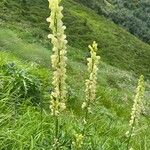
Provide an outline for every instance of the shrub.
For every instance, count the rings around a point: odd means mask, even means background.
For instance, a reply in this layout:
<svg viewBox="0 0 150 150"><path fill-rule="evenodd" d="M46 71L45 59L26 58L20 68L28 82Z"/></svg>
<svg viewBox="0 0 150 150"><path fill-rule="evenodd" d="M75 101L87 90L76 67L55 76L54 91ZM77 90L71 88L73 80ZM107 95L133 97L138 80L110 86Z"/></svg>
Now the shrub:
<svg viewBox="0 0 150 150"><path fill-rule="evenodd" d="M20 103L22 102L21 99L25 98L26 99L31 98L31 102L34 104L36 104L40 103L41 99L41 84L40 80L36 77L28 73L27 69L25 70L18 67L17 66L15 63L7 63L9 64L4 64L1 66L0 66L2 71L1 76L2 76L1 85L2 90L1 95L1 96L4 94L6 96L15 95L13 94L17 95L18 98L20 98ZM6 95L5 94L6 92L8 94Z"/></svg>

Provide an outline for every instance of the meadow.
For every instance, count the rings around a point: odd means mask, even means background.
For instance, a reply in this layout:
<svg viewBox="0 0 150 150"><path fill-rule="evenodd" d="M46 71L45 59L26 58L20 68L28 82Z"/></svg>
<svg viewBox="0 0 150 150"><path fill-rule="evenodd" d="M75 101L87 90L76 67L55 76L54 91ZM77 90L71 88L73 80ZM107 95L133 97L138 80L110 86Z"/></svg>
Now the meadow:
<svg viewBox="0 0 150 150"><path fill-rule="evenodd" d="M52 66L51 59L53 46L47 36L52 31L48 29L49 24L45 22L51 11L48 8L48 3L40 0L34 1L27 1L27 5L23 5L17 0L5 0L0 3L1 8L0 11L0 102L0 150L44 150L53 149L72 150L76 149L87 150L127 150L128 137L126 133L130 128L129 123L136 93L135 91L138 85L139 76L143 74L145 78L145 90L143 99L144 109L140 114L139 122L130 141L131 147L135 150L149 150L150 146L150 99L149 101L150 93L150 46L116 25L102 16L97 15L94 11L72 0L64 0L61 4L64 8L63 12L64 16L63 21L67 28L65 32L68 40L67 49L67 57L68 59L66 69L66 89L67 91L65 104L67 108L59 114L59 131L58 135L59 140L59 144L55 143L56 133L55 135L56 123L55 116L50 108L52 98L50 94L54 91L53 76L54 69ZM87 58L91 56L88 46L94 41L98 42L97 55L101 57L97 65L98 69L97 73L96 96L94 101L91 105L91 110L88 117L88 122L86 125L86 133L83 133L85 126L84 117L85 111L81 107L85 99L86 94L85 91L86 87L85 82L89 77L87 62Z"/></svg>

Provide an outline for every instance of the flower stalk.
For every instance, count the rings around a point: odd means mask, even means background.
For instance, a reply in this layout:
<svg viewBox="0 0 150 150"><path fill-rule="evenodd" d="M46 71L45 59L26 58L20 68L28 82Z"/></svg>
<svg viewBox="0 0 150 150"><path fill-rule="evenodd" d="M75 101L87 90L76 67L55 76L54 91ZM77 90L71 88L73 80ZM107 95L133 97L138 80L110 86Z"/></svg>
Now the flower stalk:
<svg viewBox="0 0 150 150"><path fill-rule="evenodd" d="M54 52L53 53L51 57L51 62L53 70L53 80L52 84L54 88L53 92L51 94L51 102L50 107L53 117L54 115L55 121L55 145L56 149L59 149L59 115L66 109L66 105L65 104L67 91L66 88L66 63L67 59L66 54L67 53L66 49L67 47L66 46L67 42L65 33L64 33L66 28L63 24L62 20L63 16L62 12L63 8L60 4L61 0L48 0L49 2L49 9L51 10L51 14L49 18L47 18L47 22L51 23L49 27L53 33L48 35L48 39L49 37L53 46L52 51Z"/></svg>
<svg viewBox="0 0 150 150"><path fill-rule="evenodd" d="M85 111L84 122L86 125L88 118L89 114L91 110L91 104L95 101L96 97L96 92L97 76L98 67L97 65L99 64L100 56L97 56L97 43L94 41L92 45L89 45L90 52L91 56L90 58L87 58L88 63L87 65L88 67L89 77L85 82L85 87L86 85L85 92L85 100L82 105L82 109L86 110ZM85 128L83 134L85 134Z"/></svg>
<svg viewBox="0 0 150 150"><path fill-rule="evenodd" d="M137 123L138 125L138 122L140 118L141 113L143 108L143 100L142 102L144 95L144 89L145 91L144 84L144 77L145 76L141 75L139 80L138 82L138 86L136 90L136 94L134 100L134 102L131 114L131 118L129 122L130 130L126 133L128 137L127 144L127 150L131 149L130 148L130 142L132 137L134 133L134 130Z"/></svg>

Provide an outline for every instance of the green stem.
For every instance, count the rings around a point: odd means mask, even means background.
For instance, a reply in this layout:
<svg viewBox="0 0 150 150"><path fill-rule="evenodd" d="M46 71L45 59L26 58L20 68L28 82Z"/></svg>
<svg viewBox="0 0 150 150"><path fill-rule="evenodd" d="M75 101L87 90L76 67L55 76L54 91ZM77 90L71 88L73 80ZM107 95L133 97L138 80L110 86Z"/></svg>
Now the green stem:
<svg viewBox="0 0 150 150"><path fill-rule="evenodd" d="M55 116L55 141L56 139L55 143L56 141L55 146L55 150L59 150L59 120L58 116Z"/></svg>
<svg viewBox="0 0 150 150"><path fill-rule="evenodd" d="M86 122L88 119L88 114L89 116L88 109L90 105L90 100L91 94L91 90L89 90L89 98L87 102L87 106L85 112L86 110L85 115L85 117L84 118ZM92 58L92 69L90 73L90 75L93 71L95 62ZM86 126L87 122L84 127L83 134L84 136L86 132Z"/></svg>
<svg viewBox="0 0 150 150"><path fill-rule="evenodd" d="M84 119L86 123L84 124L83 135L84 136L86 132L86 126L88 119L88 114L89 116L88 109L90 105L90 100L88 98L86 109L85 110L85 114ZM90 90L89 92L89 98L90 96Z"/></svg>
<svg viewBox="0 0 150 150"><path fill-rule="evenodd" d="M59 150L60 149L59 146L60 148L59 139L59 134L60 130L59 132L60 128L59 121L59 115L58 117L55 113L55 139L56 141L55 146L55 150ZM58 34L57 23L58 25L57 15L58 15L56 10L54 20L55 31L54 34L59 42L60 44L59 38L57 32ZM59 94L60 92L58 99L60 103L62 100L62 80L61 82L62 75L59 79L59 84L58 82L59 86ZM61 67L60 65L61 61L61 55L60 54L61 50L59 47L58 52L59 53L57 53L59 61L58 62L56 70L57 68L57 72Z"/></svg>
<svg viewBox="0 0 150 150"><path fill-rule="evenodd" d="M133 131L135 123L135 117L130 131L130 135L128 139L127 146L127 150L129 150L130 143Z"/></svg>

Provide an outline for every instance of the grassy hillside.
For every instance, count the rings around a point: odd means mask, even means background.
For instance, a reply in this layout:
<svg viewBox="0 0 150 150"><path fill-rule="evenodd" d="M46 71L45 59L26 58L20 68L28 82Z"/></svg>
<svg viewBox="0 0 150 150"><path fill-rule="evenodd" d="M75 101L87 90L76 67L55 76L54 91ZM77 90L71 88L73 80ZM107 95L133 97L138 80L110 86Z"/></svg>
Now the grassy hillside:
<svg viewBox="0 0 150 150"><path fill-rule="evenodd" d="M83 150L98 150L102 149L107 150L125 150L126 142L125 134L129 127L129 121L133 99L137 82L137 75L143 73L147 78L145 85L146 90L144 99L145 109L140 119L140 123L135 136L132 141L133 148L137 150L149 149L150 145L149 141L150 133L149 127L150 121L150 113L149 108L150 104L149 97L150 97L149 66L150 47L119 27L104 18L97 15L90 10L70 0L64 0L63 4L65 8L64 13L65 16L64 21L67 27L67 34L69 42L68 51L68 77L67 82L68 86L67 105L67 110L62 116L61 124L64 130L61 134L61 142L63 150L69 150L74 137L75 133L80 133L83 127L81 123L83 111L80 109L84 98L84 82L88 74L86 66L86 58L90 55L87 46L94 40L98 41L99 47L98 53L102 58L99 68L98 77L97 100L93 105L91 114L89 120L91 127L89 132L89 136L86 140ZM49 107L50 99L52 70L50 66L50 61L51 47L50 42L47 38L48 30L48 25L45 18L49 15L48 6L47 2L40 0L27 1L27 6L22 10L23 5L17 0L5 0L0 3L2 9L0 9L0 21L1 25L0 30L0 117L0 150L46 150L52 148L54 123L50 113Z"/></svg>
<svg viewBox="0 0 150 150"><path fill-rule="evenodd" d="M79 2L95 11L97 14L102 15L103 15L122 27L124 28L131 33L136 36L140 39L150 44L150 1L148 0L73 0Z"/></svg>
<svg viewBox="0 0 150 150"><path fill-rule="evenodd" d="M51 148L53 136L53 122L49 110L49 105L51 86L51 75L52 71L47 68L47 64L49 63L48 50L40 45L27 43L18 37L16 33L9 30L4 31L8 34L7 41L10 45L5 45L0 53L0 74L1 78L0 95L0 112L1 116L0 129L0 145L1 149L22 149L24 150L33 148L39 150L43 148L47 149ZM99 150L99 146L104 149L125 149L126 141L125 133L128 129L128 123L133 102L133 97L137 82L131 73L120 70L103 63L99 67L98 77L97 100L93 106L92 113L90 117L90 123L92 126L90 133L92 138L88 139L93 143L89 145L85 143L84 150L91 149ZM62 122L65 135L62 134L64 140L69 144L65 144L62 149L70 149L69 146L73 139L75 133L80 131L82 128L80 115L82 115L81 105L84 98L84 82L87 76L86 66L83 62L76 60L77 56L70 52L70 58L73 58L69 61L68 68L68 89L69 89L66 113L62 117ZM144 101L145 105L145 112L142 116L137 134L133 140L133 147L138 150L145 147L147 148L150 146L148 141L150 133L149 132L149 104L150 104L149 100L150 86L149 82L146 82L146 89ZM46 50L46 52L41 52L41 49ZM33 90L32 84L36 87ZM13 43L9 40L13 38ZM13 63L16 67L11 67ZM11 86L14 88L10 90ZM22 48L18 50L20 46ZM27 86L27 92L25 90ZM145 139L142 139L144 135Z"/></svg>
<svg viewBox="0 0 150 150"><path fill-rule="evenodd" d="M95 14L94 12L78 4L71 0L64 0L63 3L65 9L64 12L65 17L64 21L67 27L67 34L70 46L71 46L80 50L80 52L84 54L84 59L87 55L87 46L94 40L98 41L100 51L98 52L102 57L103 61L109 64L124 70L132 71L138 75L143 74L148 78L150 73L149 67L150 59L150 46L142 42L135 37L124 30L120 28L111 22L100 16ZM26 39L29 43L34 43L31 37L36 37L36 40L41 42L46 44L44 45L49 45L49 42L46 37L49 31L47 27L48 25L45 20L49 16L49 12L47 8L48 4L47 2L39 0L33 1L27 0L27 4L23 7L19 0L14 1L10 0L9 3L6 1L1 3L1 8L2 8L0 13L1 17L1 26L15 29L16 31L20 33L20 37Z"/></svg>

